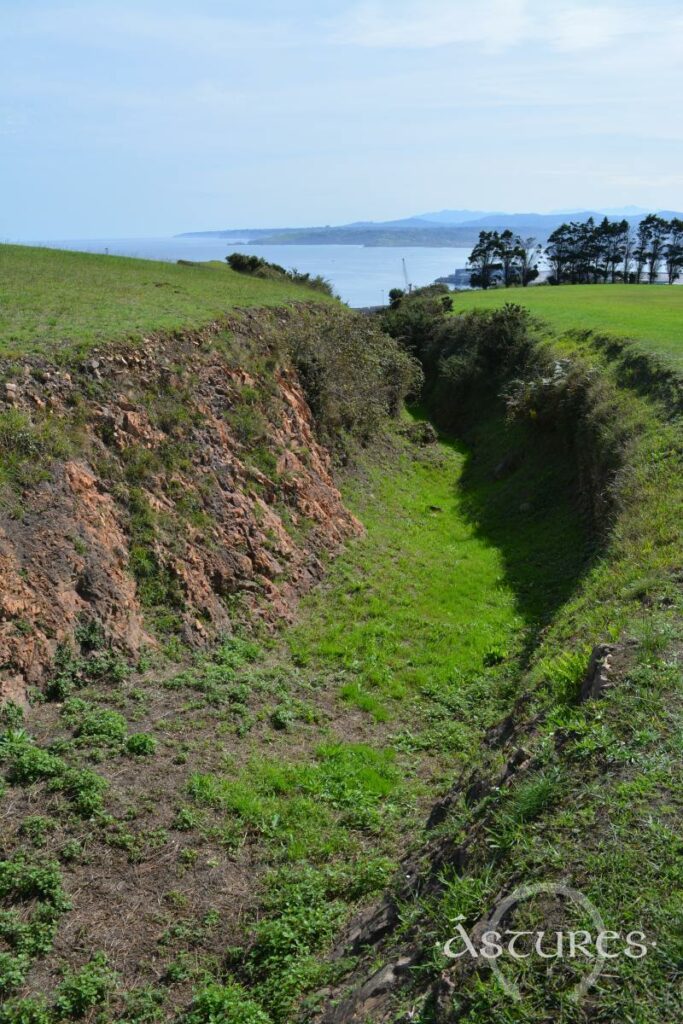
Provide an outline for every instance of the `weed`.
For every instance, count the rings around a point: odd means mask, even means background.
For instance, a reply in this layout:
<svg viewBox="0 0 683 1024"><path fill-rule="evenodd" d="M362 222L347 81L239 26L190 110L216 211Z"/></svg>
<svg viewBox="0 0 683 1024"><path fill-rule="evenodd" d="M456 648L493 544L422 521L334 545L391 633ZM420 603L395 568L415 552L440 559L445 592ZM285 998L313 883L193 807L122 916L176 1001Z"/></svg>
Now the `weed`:
<svg viewBox="0 0 683 1024"><path fill-rule="evenodd" d="M116 981L116 975L109 967L106 955L99 953L93 956L90 961L77 971L69 971L58 988L55 1003L55 1010L58 1017L74 1020L78 1020L85 1016L88 1011L105 1003Z"/></svg>
<svg viewBox="0 0 683 1024"><path fill-rule="evenodd" d="M145 733L137 733L129 736L126 742L126 748L129 753L136 756L151 756L156 752L157 742L153 737Z"/></svg>
<svg viewBox="0 0 683 1024"><path fill-rule="evenodd" d="M210 983L195 994L190 1011L185 1016L182 1024L271 1024L270 1019L241 986L233 982L226 984Z"/></svg>

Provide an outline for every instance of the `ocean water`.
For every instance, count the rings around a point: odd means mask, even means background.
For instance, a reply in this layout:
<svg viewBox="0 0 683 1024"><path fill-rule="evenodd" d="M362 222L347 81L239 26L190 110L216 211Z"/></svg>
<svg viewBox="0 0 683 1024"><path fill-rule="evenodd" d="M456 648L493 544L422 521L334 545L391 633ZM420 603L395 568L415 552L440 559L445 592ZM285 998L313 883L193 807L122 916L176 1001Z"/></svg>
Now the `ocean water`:
<svg viewBox="0 0 683 1024"><path fill-rule="evenodd" d="M196 260L223 260L232 250L256 255L287 268L321 275L330 280L337 294L353 308L387 303L389 290L394 287L404 287L403 258L405 262L410 283L419 286L431 283L438 277L450 274L457 268L465 267L470 248L394 247L370 247L339 245L249 245L237 239L194 238L141 238L39 241L32 244L97 253L105 253L174 262L179 259Z"/></svg>

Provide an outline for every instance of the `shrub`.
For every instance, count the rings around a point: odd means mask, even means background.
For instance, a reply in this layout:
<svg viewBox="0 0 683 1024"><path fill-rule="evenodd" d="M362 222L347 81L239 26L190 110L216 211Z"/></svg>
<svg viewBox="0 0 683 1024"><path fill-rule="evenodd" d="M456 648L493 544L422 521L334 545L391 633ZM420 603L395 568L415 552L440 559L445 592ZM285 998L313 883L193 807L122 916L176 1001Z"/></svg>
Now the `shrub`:
<svg viewBox="0 0 683 1024"><path fill-rule="evenodd" d="M116 976L108 966L105 954L99 953L78 971L68 972L64 980L58 989L55 1004L55 1010L58 1016L73 1019L80 1019L91 1009L104 1003L116 980Z"/></svg>
<svg viewBox="0 0 683 1024"><path fill-rule="evenodd" d="M322 322L311 320L289 333L287 340L322 440L332 448L345 448L348 437L365 443L380 430L388 417L397 416L405 396L419 392L423 380L419 365L370 318L344 311L329 310Z"/></svg>
<svg viewBox="0 0 683 1024"><path fill-rule="evenodd" d="M11 953L4 952L0 952L0 995L5 995L23 984L30 965L30 961L28 957L24 955L15 955Z"/></svg>
<svg viewBox="0 0 683 1024"><path fill-rule="evenodd" d="M233 983L225 984L211 983L195 995L191 1008L185 1019L186 1024L271 1024L270 1018L248 995L240 985Z"/></svg>
<svg viewBox="0 0 683 1024"><path fill-rule="evenodd" d="M92 818L103 810L103 795L108 786L107 782L103 777L88 769L68 769L54 787L64 792L72 803L76 813L85 818Z"/></svg>
<svg viewBox="0 0 683 1024"><path fill-rule="evenodd" d="M22 486L36 482L45 476L45 469L52 458L64 457L69 453L71 446L59 420L51 416L47 416L39 422L35 422L26 414L18 410L10 409L0 413L0 481L5 480L10 484Z"/></svg>
<svg viewBox="0 0 683 1024"><path fill-rule="evenodd" d="M330 296L334 295L332 285L320 275L312 276L294 269L290 271L279 265L267 261L256 256L235 252L225 258L231 269L236 272L274 280L287 280L322 292Z"/></svg>
<svg viewBox="0 0 683 1024"><path fill-rule="evenodd" d="M31 997L9 1001L0 1007L0 1024L51 1024L52 1016L44 1000Z"/></svg>
<svg viewBox="0 0 683 1024"><path fill-rule="evenodd" d="M145 733L138 733L130 735L126 743L126 748L129 753L138 756L148 756L154 754L156 750L157 744L156 740L151 736Z"/></svg>
<svg viewBox="0 0 683 1024"><path fill-rule="evenodd" d="M63 891L58 865L51 863L33 864L27 861L24 856L17 854L13 858L0 862L0 899L7 899L23 901L36 900L48 907L56 914L70 909L70 904Z"/></svg>
<svg viewBox="0 0 683 1024"><path fill-rule="evenodd" d="M115 743L123 740L126 734L127 728L126 720L120 713L107 709L96 709L86 711L77 722L75 731L76 737L87 737L102 741L107 741Z"/></svg>

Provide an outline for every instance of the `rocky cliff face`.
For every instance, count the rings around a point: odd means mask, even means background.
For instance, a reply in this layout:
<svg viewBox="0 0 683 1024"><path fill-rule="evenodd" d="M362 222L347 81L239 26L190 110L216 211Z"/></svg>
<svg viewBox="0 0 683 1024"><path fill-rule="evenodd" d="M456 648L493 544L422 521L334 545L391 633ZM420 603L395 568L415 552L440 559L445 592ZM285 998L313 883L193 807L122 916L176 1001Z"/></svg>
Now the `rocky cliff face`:
<svg viewBox="0 0 683 1024"><path fill-rule="evenodd" d="M322 557L362 528L345 508L332 478L329 455L316 440L311 413L296 376L273 346L278 324L296 325L295 313L251 314L186 335L148 338L143 349L126 346L102 348L68 369L34 358L5 369L0 393L0 452L10 469L3 477L0 519L0 699L24 700L27 684L42 684L60 644L70 644L90 622L102 627L109 642L130 655L171 635L193 645L232 630L238 618L255 616L273 622L291 616L296 598L322 575Z"/></svg>

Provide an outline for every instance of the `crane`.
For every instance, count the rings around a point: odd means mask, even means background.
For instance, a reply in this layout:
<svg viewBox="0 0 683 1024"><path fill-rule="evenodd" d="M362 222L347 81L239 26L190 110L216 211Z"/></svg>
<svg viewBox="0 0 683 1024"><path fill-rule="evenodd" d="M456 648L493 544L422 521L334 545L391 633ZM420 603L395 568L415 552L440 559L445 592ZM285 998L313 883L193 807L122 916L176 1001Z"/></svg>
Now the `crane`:
<svg viewBox="0 0 683 1024"><path fill-rule="evenodd" d="M409 293L412 291L412 286L409 281L408 273L405 258L402 258L402 264L404 280L406 288Z"/></svg>

